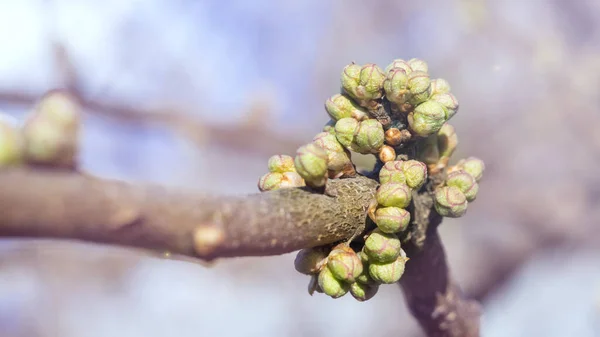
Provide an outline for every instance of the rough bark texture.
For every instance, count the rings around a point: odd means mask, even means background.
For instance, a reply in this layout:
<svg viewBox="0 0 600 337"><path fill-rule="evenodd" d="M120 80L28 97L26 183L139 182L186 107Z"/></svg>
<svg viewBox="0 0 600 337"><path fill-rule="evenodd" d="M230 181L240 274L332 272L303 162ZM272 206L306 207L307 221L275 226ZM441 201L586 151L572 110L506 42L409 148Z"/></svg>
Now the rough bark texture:
<svg viewBox="0 0 600 337"><path fill-rule="evenodd" d="M0 236L72 239L154 249L208 260L219 257L262 255L275 255L347 239L364 230L368 204L376 191L377 183L365 177L331 180L323 195L307 189L285 189L240 197L221 197L202 195L155 186L143 186L102 179L71 171L24 167L0 170ZM410 259L400 283L412 313L429 336L472 337L479 335L479 306L474 302L464 299L457 286L452 282L442 245L436 231L441 219L431 208L431 197L425 193L416 200L416 218L426 233L423 243L410 242L405 248Z"/></svg>

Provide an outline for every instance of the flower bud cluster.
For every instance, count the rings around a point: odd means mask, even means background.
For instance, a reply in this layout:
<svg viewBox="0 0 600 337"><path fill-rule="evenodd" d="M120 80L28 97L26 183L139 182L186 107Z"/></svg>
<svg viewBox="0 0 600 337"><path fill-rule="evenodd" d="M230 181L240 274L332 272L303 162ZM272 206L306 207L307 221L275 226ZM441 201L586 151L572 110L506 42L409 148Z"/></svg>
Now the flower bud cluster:
<svg viewBox="0 0 600 337"><path fill-rule="evenodd" d="M407 118L411 132L416 135L424 137L437 133L445 122L449 120L458 111L458 101L450 92L450 87L444 79L429 79L427 62L414 58L408 61L399 59L395 60L386 68L383 86L385 96L392 105L394 110L407 114Z"/></svg>
<svg viewBox="0 0 600 337"><path fill-rule="evenodd" d="M443 186L438 187L435 192L434 198L436 211L443 216L456 218L465 214L469 202L473 202L476 198L479 188L478 182L481 178L485 167L483 161L477 158L472 157L460 161L454 166L449 168L447 176Z"/></svg>
<svg viewBox="0 0 600 337"><path fill-rule="evenodd" d="M269 173L261 176L258 183L258 187L261 192L283 188L300 187L305 185L305 181L296 171L294 160L291 156L283 155L273 155L268 161L268 165Z"/></svg>

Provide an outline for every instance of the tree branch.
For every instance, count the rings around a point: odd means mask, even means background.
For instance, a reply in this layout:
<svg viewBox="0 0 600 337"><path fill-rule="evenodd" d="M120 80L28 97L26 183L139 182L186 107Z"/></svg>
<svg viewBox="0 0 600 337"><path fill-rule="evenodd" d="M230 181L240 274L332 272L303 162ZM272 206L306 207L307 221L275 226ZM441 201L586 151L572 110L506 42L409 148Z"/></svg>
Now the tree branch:
<svg viewBox="0 0 600 337"><path fill-rule="evenodd" d="M79 173L35 168L18 168L0 170L0 236L12 236L66 238L154 249L205 259L222 257L282 254L304 248L331 243L348 238L364 228L366 213L365 206L373 196L377 183L367 178L332 180L326 191L329 195L315 193L305 189L284 189L241 197L218 197L171 190L156 186L139 186L117 181L104 180Z"/></svg>

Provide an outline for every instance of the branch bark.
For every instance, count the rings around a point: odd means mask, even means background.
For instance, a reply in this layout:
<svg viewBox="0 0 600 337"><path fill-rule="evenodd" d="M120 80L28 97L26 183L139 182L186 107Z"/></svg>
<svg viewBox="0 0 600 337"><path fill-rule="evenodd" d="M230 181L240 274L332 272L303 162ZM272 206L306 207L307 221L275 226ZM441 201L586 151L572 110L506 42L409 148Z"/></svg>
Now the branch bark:
<svg viewBox="0 0 600 337"><path fill-rule="evenodd" d="M365 230L367 208L377 188L376 181L364 177L330 180L324 195L305 188L284 189L240 197L224 197L203 195L148 185L134 185L117 181L106 180L75 172L27 167L0 170L0 236L70 239L154 249L209 260L219 257L276 255L347 239ZM430 211L426 238L423 247L410 243L405 248L409 257L405 273L400 282L411 312L429 336L479 336L479 305L463 298L458 288L451 280L442 245L436 230L442 218Z"/></svg>

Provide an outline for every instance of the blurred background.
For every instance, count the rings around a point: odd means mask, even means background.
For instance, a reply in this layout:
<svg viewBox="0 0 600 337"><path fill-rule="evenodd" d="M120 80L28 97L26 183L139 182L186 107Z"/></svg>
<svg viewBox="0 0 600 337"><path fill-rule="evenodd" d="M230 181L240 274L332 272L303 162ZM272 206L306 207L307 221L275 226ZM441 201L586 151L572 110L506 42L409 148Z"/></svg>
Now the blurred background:
<svg viewBox="0 0 600 337"><path fill-rule="evenodd" d="M422 58L428 62L432 76L448 79L462 107L452 120L462 141L455 158L473 155L485 160L487 167L478 198L464 218L446 221L441 229L453 275L467 294L483 301L482 336L600 336L600 56L600 3L596 0L535 0L337 1L45 0L0 0L0 110L21 119L46 89L66 87L83 99L86 113L81 161L85 169L104 177L184 187L224 194L254 194L258 177L266 172L269 155L290 153L313 137L328 120L323 105L326 98L338 91L340 71L348 62L388 64L393 58ZM401 291L395 286L382 287L373 300L360 304L350 296L336 300L307 293L308 278L293 270L294 253L276 257L223 260L210 267L149 256L127 249L66 242L0 240L0 336L36 336L89 337L112 336L421 336L419 328L405 308Z"/></svg>

